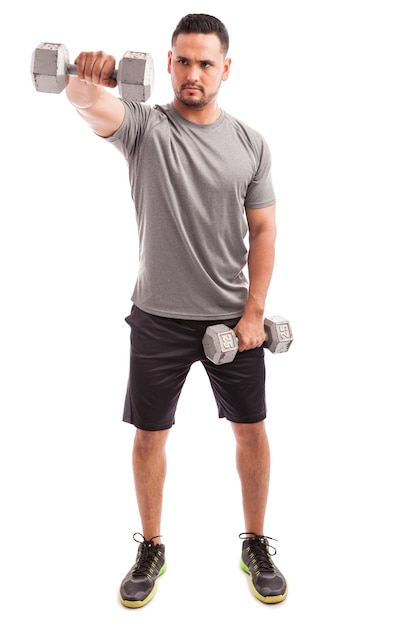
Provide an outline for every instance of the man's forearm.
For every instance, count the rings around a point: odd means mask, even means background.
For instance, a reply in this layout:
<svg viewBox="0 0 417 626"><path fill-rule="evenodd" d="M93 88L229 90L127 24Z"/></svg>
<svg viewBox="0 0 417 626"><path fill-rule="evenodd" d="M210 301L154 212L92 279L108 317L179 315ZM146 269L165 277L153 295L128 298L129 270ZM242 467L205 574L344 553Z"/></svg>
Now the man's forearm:
<svg viewBox="0 0 417 626"><path fill-rule="evenodd" d="M266 300L273 273L275 257L275 232L267 230L260 233L250 239L250 245L248 259L249 289L247 303L245 309L245 315L263 318Z"/></svg>

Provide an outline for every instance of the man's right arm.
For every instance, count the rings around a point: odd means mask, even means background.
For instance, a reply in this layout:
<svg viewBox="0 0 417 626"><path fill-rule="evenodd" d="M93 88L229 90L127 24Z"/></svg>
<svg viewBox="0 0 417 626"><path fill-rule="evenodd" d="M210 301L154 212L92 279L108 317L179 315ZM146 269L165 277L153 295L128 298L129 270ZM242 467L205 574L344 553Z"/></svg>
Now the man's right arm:
<svg viewBox="0 0 417 626"><path fill-rule="evenodd" d="M70 77L69 83L66 89L66 94L69 100L83 119L87 122L96 134L103 137L109 137L119 128L124 119L125 109L122 101L104 88L107 87L116 87L117 83L111 76L115 68L115 58L102 52L81 52L75 61L78 73L77 77Z"/></svg>

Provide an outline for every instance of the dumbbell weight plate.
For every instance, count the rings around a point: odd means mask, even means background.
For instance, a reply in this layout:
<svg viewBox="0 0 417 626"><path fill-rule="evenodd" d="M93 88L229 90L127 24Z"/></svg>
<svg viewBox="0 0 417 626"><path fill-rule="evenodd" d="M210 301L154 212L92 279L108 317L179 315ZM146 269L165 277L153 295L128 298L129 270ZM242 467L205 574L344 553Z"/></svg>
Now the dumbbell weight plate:
<svg viewBox="0 0 417 626"><path fill-rule="evenodd" d="M289 321L283 317L277 315L265 318L264 325L266 336L265 346L273 353L280 353L287 352L293 340L292 330Z"/></svg>
<svg viewBox="0 0 417 626"><path fill-rule="evenodd" d="M146 53L130 51L126 51L123 57L120 61L117 72L117 79L120 95L124 100L133 101L139 101L143 102L149 99L153 88L154 76L153 60L150 54ZM142 72L138 73L139 65ZM140 81L138 85L138 74L140 77Z"/></svg>
<svg viewBox="0 0 417 626"><path fill-rule="evenodd" d="M32 57L31 71L33 83L37 91L49 93L61 93L68 83L69 79L66 69L69 63L69 54L65 44L45 43L41 43L34 51Z"/></svg>
<svg viewBox="0 0 417 626"><path fill-rule="evenodd" d="M205 354L207 358L217 365L228 363L234 359L238 350L238 341L236 335L230 328L223 324L219 324L208 327L202 341Z"/></svg>

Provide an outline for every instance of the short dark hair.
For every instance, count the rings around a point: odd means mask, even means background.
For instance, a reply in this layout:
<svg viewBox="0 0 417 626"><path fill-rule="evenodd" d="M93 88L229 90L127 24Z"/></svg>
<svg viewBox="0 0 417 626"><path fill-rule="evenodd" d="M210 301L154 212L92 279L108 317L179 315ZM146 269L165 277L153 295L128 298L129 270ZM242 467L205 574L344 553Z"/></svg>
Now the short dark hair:
<svg viewBox="0 0 417 626"><path fill-rule="evenodd" d="M205 14L188 14L181 19L177 25L172 35L171 44L174 45L174 43L179 34L199 33L206 34L216 34L220 41L222 49L225 55L227 54L229 46L229 35L225 26L218 18Z"/></svg>

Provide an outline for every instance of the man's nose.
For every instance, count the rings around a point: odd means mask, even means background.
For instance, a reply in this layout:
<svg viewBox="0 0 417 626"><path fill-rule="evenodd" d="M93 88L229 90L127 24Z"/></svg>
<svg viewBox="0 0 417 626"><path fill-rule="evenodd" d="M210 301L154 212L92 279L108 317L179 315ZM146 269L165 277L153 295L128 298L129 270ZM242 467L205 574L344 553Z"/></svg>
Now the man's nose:
<svg viewBox="0 0 417 626"><path fill-rule="evenodd" d="M199 78L199 68L198 64L191 64L188 66L187 79L189 82L194 83L198 82Z"/></svg>

